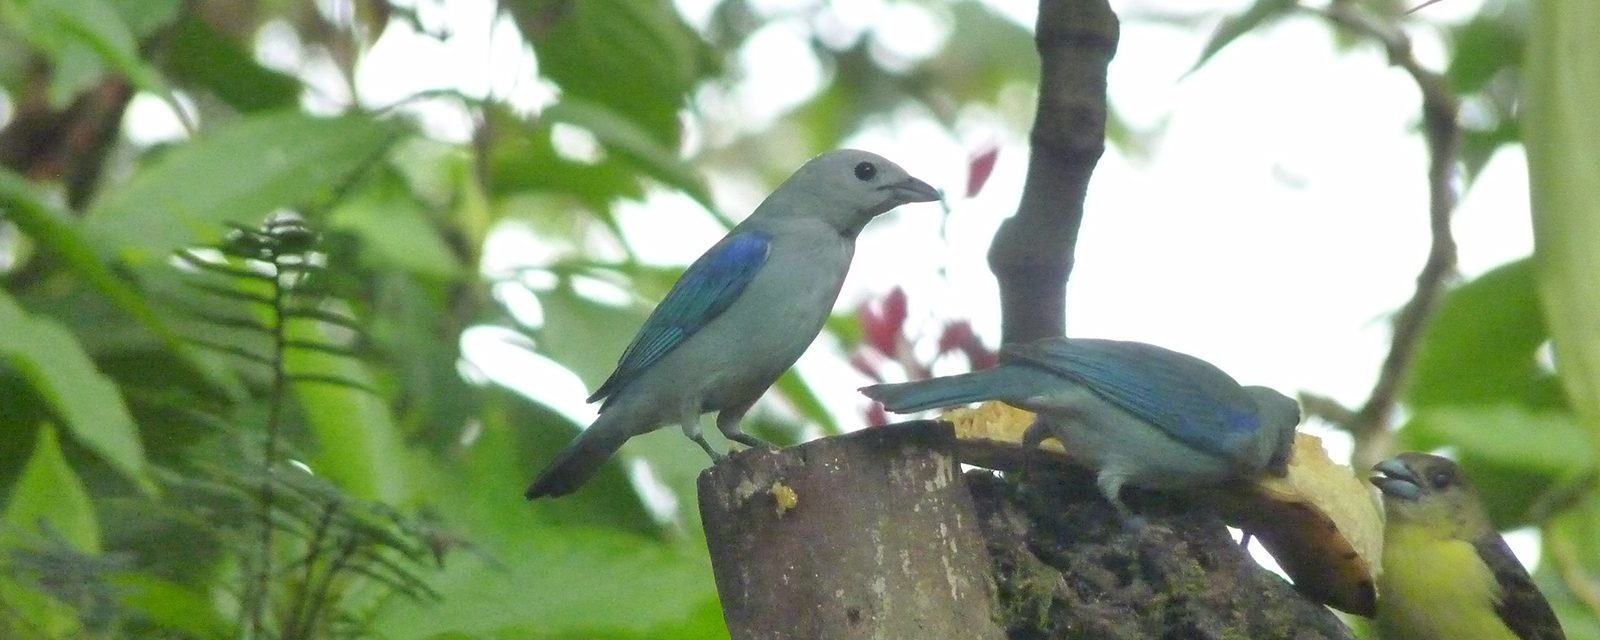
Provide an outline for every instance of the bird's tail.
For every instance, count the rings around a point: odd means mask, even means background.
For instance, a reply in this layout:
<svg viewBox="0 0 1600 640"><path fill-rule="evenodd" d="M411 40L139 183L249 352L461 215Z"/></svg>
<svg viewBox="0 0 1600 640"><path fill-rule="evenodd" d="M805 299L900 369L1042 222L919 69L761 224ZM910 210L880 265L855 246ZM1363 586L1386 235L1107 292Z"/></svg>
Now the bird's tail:
<svg viewBox="0 0 1600 640"><path fill-rule="evenodd" d="M1014 397L1007 380L1012 377L1009 367L1002 367L969 373L910 382L871 385L860 389L863 394L883 404L887 410L896 413L912 413L929 409L954 406L989 400Z"/></svg>
<svg viewBox="0 0 1600 640"><path fill-rule="evenodd" d="M525 493L527 500L533 500L542 497L558 497L572 492L592 478L628 439L628 434L604 427L605 415L581 433L557 455L555 459L541 472Z"/></svg>

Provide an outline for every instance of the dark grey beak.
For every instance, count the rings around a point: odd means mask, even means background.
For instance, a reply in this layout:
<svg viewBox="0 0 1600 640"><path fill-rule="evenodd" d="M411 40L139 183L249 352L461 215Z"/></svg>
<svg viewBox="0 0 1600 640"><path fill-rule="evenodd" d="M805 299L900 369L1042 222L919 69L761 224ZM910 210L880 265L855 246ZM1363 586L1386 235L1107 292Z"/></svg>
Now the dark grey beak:
<svg viewBox="0 0 1600 640"><path fill-rule="evenodd" d="M1381 474L1369 479L1384 495L1406 500L1415 500L1421 497L1422 491L1419 480L1413 471L1409 468L1399 459L1389 459L1375 465L1373 470Z"/></svg>
<svg viewBox="0 0 1600 640"><path fill-rule="evenodd" d="M896 183L884 185L878 188L890 191L894 199L902 203L927 202L940 200L942 194L935 188L923 181L914 177L908 177L904 180Z"/></svg>

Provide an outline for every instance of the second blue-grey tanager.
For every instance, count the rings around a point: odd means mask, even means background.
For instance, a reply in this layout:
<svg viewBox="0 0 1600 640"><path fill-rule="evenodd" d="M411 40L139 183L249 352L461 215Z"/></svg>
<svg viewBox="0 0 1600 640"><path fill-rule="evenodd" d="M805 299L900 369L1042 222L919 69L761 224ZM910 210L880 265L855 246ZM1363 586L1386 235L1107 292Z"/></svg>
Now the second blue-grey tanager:
<svg viewBox="0 0 1600 640"><path fill-rule="evenodd" d="M1285 475L1300 414L1297 402L1266 387L1239 385L1231 376L1201 359L1149 344L1116 340L1052 338L1002 347L999 366L986 370L928 380L868 386L861 391L893 412L907 413L995 399L1038 414L1024 439L1032 445L1052 436L1062 444L1067 454L1096 471L1100 492L1127 518L1133 517L1119 497L1123 485L1157 489L1177 488L1263 474Z"/></svg>
<svg viewBox="0 0 1600 640"><path fill-rule="evenodd" d="M567 494L588 480L629 438L674 423L716 460L721 457L699 433L699 415L719 411L715 425L730 440L757 447L764 443L740 430L740 420L768 388L797 360L819 333L838 295L852 259L857 235L870 220L902 204L938 200L939 192L889 160L869 152L847 149L822 154L806 163L720 241L692 263L648 319L622 355L615 371L588 400L602 402L599 417L556 457L525 492L529 499Z"/></svg>

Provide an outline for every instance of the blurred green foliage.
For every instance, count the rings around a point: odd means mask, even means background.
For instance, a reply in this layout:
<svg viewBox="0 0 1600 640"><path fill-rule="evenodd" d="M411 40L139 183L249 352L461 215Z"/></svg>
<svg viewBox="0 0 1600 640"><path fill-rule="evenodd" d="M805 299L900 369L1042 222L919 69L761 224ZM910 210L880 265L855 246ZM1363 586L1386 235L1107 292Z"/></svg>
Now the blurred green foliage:
<svg viewBox="0 0 1600 640"><path fill-rule="evenodd" d="M639 438L576 499L524 504L523 484L581 425L509 386L540 388L550 380L488 381L461 353L464 332L490 326L523 334L503 351L560 365L593 388L678 271L638 263L617 225L616 205L660 189L684 194L721 222L705 168L732 169L770 183L883 114L909 107L951 127L961 106L997 102L1003 89L1032 85L1038 73L1030 30L972 1L922 1L955 33L928 57L907 63L883 56L869 31L842 40L817 33L837 2L804 3L775 13L752 0L718 2L702 28L692 27L667 0L506 0L500 3L555 97L533 110L504 96L437 92L382 106L329 98L327 80L353 88L362 59L388 30L404 26L442 40L425 8L376 0L316 3L149 0L0 0L0 383L0 638L237 637L245 571L229 522L250 517L196 491L224 470L250 467L238 443L259 441L273 402L266 375L192 343L216 331L182 311L209 302L187 287L172 251L220 242L232 223L253 226L280 210L296 211L323 233L325 303L357 321L359 333L328 324L298 327L295 339L349 343L359 358L298 351L289 363L371 388L295 382L284 421L287 452L324 481L305 505L338 505L351 518L428 523L443 562L404 561L435 598L397 598L406 586L372 573L341 579L339 635L393 638L706 638L726 635L693 500L703 455L670 430ZM1440 311L1405 399L1413 417L1400 433L1408 447L1456 446L1502 524L1542 523L1591 558L1597 554L1594 520L1549 524L1579 498L1593 504L1594 458L1540 351L1547 337L1529 263L1516 263L1457 289ZM1465 162L1471 176L1497 147L1519 140L1512 108L1523 80L1518 50L1529 37L1523 4L1490 2L1482 16L1444 33L1453 50L1447 78L1479 116L1468 124ZM701 96L738 80L737 55L755 33L777 22L803 29L827 79L771 131L751 135L712 120ZM754 416L764 437L796 440L803 422L833 433L859 417L829 415L806 379L791 373L776 388L791 410ZM181 106L197 129L178 142L140 144L124 134L124 113L135 94ZM532 229L545 250L514 272L484 270L485 244L497 229ZM1223 25L1205 56L1287 15L1294 3L1265 0ZM290 34L297 55L326 62L314 71L267 66L258 53L267 33ZM1595 637L1595 625L1550 569L1540 571L1574 637ZM441 134L406 104L428 102L465 113L473 128L467 140ZM507 286L538 302L535 318L505 304ZM597 149L574 153L561 131L584 131ZM295 568L292 544L278 537L284 572ZM848 338L860 330L843 317L827 330ZM652 481L629 476L636 462L648 463ZM71 567L52 582L34 568ZM588 295L597 282L622 296Z"/></svg>

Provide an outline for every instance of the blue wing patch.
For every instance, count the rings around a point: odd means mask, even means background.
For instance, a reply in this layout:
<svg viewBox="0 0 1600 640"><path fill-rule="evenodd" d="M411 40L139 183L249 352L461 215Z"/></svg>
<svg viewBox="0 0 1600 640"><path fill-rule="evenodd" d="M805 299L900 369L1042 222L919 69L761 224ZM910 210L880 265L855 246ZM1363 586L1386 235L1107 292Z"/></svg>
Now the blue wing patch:
<svg viewBox="0 0 1600 640"><path fill-rule="evenodd" d="M1056 340L1033 342L1007 349L1007 355L1073 380L1109 402L1150 423L1187 446L1228 459L1242 459L1261 425L1254 400L1227 373L1198 358L1145 343L1088 339Z"/></svg>
<svg viewBox="0 0 1600 640"><path fill-rule="evenodd" d="M607 399L600 407L603 412L613 395L727 309L754 278L770 252L771 238L763 232L747 231L726 237L691 264L648 318L638 334L622 355L616 369L587 401Z"/></svg>

